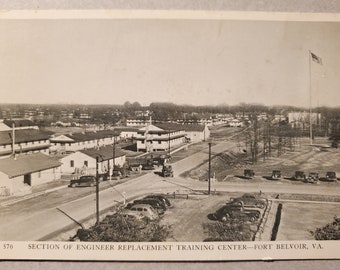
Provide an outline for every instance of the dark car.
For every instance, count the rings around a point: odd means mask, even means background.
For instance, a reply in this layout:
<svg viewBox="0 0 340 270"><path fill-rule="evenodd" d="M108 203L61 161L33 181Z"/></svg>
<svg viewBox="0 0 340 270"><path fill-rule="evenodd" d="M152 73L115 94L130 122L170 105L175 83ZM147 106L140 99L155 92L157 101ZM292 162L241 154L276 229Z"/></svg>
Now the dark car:
<svg viewBox="0 0 340 270"><path fill-rule="evenodd" d="M73 180L70 181L70 187L85 186L89 186L91 187L96 185L96 177L94 176L89 175L85 176L81 176L79 179Z"/></svg>
<svg viewBox="0 0 340 270"><path fill-rule="evenodd" d="M244 176L245 178L249 178L249 179L255 176L255 172L253 170L249 169L245 169L244 172Z"/></svg>
<svg viewBox="0 0 340 270"><path fill-rule="evenodd" d="M254 194L246 193L239 197L232 200L233 203L242 202L243 206L246 207L261 208L261 209L265 208L265 207L267 203L266 199L263 198L258 195Z"/></svg>
<svg viewBox="0 0 340 270"><path fill-rule="evenodd" d="M326 181L337 181L337 177L335 172L334 171L330 171L326 173L326 178L325 176Z"/></svg>
<svg viewBox="0 0 340 270"><path fill-rule="evenodd" d="M214 213L214 217L218 220L224 222L228 220L229 219L238 219L240 220L253 222L257 220L260 217L261 213L259 210L250 210L246 211L244 207L238 204L237 204L231 203L233 204L228 204L224 206L219 209Z"/></svg>
<svg viewBox="0 0 340 270"><path fill-rule="evenodd" d="M300 181L304 181L306 177L305 173L302 171L296 171L294 177L293 176L294 180Z"/></svg>
<svg viewBox="0 0 340 270"><path fill-rule="evenodd" d="M281 171L279 170L273 170L272 172L271 179L273 180L277 180L281 178Z"/></svg>
<svg viewBox="0 0 340 270"><path fill-rule="evenodd" d="M142 170L154 170L154 165L152 164L142 164Z"/></svg>
<svg viewBox="0 0 340 270"><path fill-rule="evenodd" d="M308 177L304 180L307 183L318 183L319 179L319 177L318 173L312 172L310 172Z"/></svg>
<svg viewBox="0 0 340 270"><path fill-rule="evenodd" d="M162 172L162 176L165 177L174 177L174 175L173 170L171 165L163 165Z"/></svg>
<svg viewBox="0 0 340 270"><path fill-rule="evenodd" d="M151 198L159 200L165 204L167 206L165 207L170 207L171 205L171 203L169 199L163 195L159 194L150 194L152 195L148 195L144 198Z"/></svg>
<svg viewBox="0 0 340 270"><path fill-rule="evenodd" d="M132 205L131 207L136 204L145 204L150 205L159 213L157 214L163 215L166 210L166 206L162 203L156 199L146 198L145 199L135 200L134 200Z"/></svg>

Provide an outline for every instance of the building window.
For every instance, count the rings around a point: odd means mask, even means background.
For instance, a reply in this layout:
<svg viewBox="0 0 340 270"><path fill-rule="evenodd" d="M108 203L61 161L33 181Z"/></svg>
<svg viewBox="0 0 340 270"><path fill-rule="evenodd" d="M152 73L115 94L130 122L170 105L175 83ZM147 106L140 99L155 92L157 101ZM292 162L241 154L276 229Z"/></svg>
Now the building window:
<svg viewBox="0 0 340 270"><path fill-rule="evenodd" d="M158 144L161 144L161 141L158 141Z"/></svg>
<svg viewBox="0 0 340 270"><path fill-rule="evenodd" d="M71 146L71 143L69 143L69 146Z"/></svg>
<svg viewBox="0 0 340 270"><path fill-rule="evenodd" d="M144 144L145 142L145 140L142 140L141 143Z"/></svg>
<svg viewBox="0 0 340 270"><path fill-rule="evenodd" d="M41 171L39 171L38 174L38 178L41 178Z"/></svg>
<svg viewBox="0 0 340 270"><path fill-rule="evenodd" d="M35 144L35 141L32 141L32 144Z"/></svg>
<svg viewBox="0 0 340 270"><path fill-rule="evenodd" d="M6 145L3 145L3 148L6 148Z"/></svg>
<svg viewBox="0 0 340 270"><path fill-rule="evenodd" d="M74 160L70 160L70 167L74 167Z"/></svg>
<svg viewBox="0 0 340 270"><path fill-rule="evenodd" d="M84 161L84 166L88 167L88 161Z"/></svg>

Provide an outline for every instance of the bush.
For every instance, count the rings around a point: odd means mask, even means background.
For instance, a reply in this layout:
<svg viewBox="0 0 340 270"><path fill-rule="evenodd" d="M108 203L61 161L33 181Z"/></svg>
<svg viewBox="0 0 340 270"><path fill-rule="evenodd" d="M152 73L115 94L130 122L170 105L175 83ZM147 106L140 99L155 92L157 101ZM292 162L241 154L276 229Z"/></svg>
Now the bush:
<svg viewBox="0 0 340 270"><path fill-rule="evenodd" d="M314 232L311 232L315 239L318 240L340 240L340 218L337 218L335 215L333 222L328 224L325 226L321 228L317 228Z"/></svg>
<svg viewBox="0 0 340 270"><path fill-rule="evenodd" d="M205 230L208 235L208 238L204 241L251 241L252 237L252 233L250 229L250 225L242 222L234 222L230 220L229 222L206 223L202 225L204 230Z"/></svg>
<svg viewBox="0 0 340 270"><path fill-rule="evenodd" d="M129 218L125 218L121 215L115 214L117 215L107 216L100 224L93 227L89 229L79 229L77 232L77 237L82 241L97 242L141 242L164 241L170 236L172 231L170 226L161 225L156 221L138 220Z"/></svg>

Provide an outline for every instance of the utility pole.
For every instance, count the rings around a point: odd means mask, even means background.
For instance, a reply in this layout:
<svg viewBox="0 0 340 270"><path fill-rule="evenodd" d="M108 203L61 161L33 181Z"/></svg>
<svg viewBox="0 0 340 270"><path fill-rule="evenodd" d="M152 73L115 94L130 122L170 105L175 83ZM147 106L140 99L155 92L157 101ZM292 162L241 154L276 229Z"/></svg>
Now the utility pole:
<svg viewBox="0 0 340 270"><path fill-rule="evenodd" d="M171 156L170 152L171 154L170 147L170 131L169 129L168 138L168 155L170 159L170 154Z"/></svg>
<svg viewBox="0 0 340 270"><path fill-rule="evenodd" d="M309 50L309 83L309 119L310 131L309 129L310 137L310 145L314 144L313 143L313 136L312 119L312 90L311 73L311 51Z"/></svg>
<svg viewBox="0 0 340 270"><path fill-rule="evenodd" d="M99 223L99 182L98 165L99 159L100 158L96 157L96 225L100 224Z"/></svg>
<svg viewBox="0 0 340 270"><path fill-rule="evenodd" d="M208 176L208 195L210 195L211 191L211 142L208 143L209 147L209 161Z"/></svg>
<svg viewBox="0 0 340 270"><path fill-rule="evenodd" d="M115 167L115 163L116 151L116 135L114 136L113 151L113 167L112 171L114 171Z"/></svg>

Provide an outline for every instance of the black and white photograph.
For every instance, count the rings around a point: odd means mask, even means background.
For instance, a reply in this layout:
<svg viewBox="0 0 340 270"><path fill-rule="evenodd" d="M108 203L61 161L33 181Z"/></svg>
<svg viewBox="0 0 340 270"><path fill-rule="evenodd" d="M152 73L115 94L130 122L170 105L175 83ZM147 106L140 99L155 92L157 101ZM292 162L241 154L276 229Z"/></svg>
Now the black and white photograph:
<svg viewBox="0 0 340 270"><path fill-rule="evenodd" d="M234 18L128 18L0 19L0 240L3 259L26 259L153 260L188 260L281 259L315 258L326 259L340 259L335 250L339 248L340 232L340 94L340 23L336 21ZM16 243L28 254L14 253Z"/></svg>

